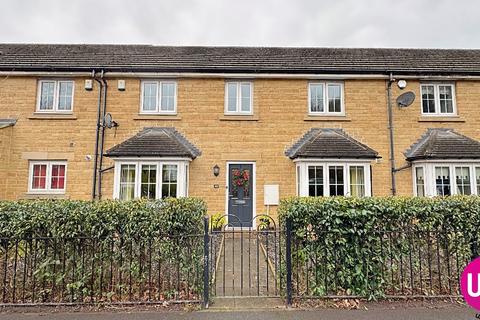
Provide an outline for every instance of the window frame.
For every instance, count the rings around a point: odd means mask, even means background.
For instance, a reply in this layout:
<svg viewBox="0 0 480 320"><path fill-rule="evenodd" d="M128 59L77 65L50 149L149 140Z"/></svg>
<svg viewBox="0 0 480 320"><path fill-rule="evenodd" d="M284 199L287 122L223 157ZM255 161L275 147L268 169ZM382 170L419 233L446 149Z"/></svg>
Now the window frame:
<svg viewBox="0 0 480 320"><path fill-rule="evenodd" d="M308 97L307 106L308 114L314 116L345 116L345 109L344 86L344 82L338 81L312 81L308 83ZM328 85L340 85L340 106L341 112L330 112L328 109L328 103L329 99L328 92ZM311 100L312 96L311 93L311 89L313 85L322 85L324 94L323 101L323 111L311 111Z"/></svg>
<svg viewBox="0 0 480 320"><path fill-rule="evenodd" d="M456 172L456 167L468 167L470 175L470 183L471 195L480 195L477 189L478 185L476 181L476 168L480 168L480 160L445 160L439 161L421 161L413 163L412 168L413 194L415 196L419 196L417 192L416 173L416 168L422 167L424 172L424 185L425 197L433 197L438 196L436 191L435 168L438 167L448 167L450 174L450 183L451 195L458 195L457 189Z"/></svg>
<svg viewBox="0 0 480 320"><path fill-rule="evenodd" d="M28 183L28 190L27 188L29 194L66 194L68 163L67 165L67 161L59 160L52 161L50 160L29 160ZM35 189L32 187L33 179L33 172L34 165L47 165L46 174L46 185L45 189ZM52 170L53 165L65 165L64 184L64 189L52 189L51 186L52 174L51 176Z"/></svg>
<svg viewBox="0 0 480 320"><path fill-rule="evenodd" d="M229 80L225 81L224 90L224 115L254 115L253 97L253 93L254 87L253 81L237 80ZM241 111L241 88L242 84L248 84L250 87L250 97L249 95L250 102L249 106L250 106L249 111ZM236 84L237 91L236 98L236 111L228 111L228 84Z"/></svg>
<svg viewBox="0 0 480 320"><path fill-rule="evenodd" d="M155 80L143 79L145 80L141 80L140 89L140 109L139 114L156 115L154 114L163 115L177 115L177 100L178 84L176 80L165 79ZM162 110L161 102L163 93L162 90L162 84L166 84L168 83L174 84L174 106L173 110ZM144 110L144 98L145 84L148 83L154 83L157 89L155 110Z"/></svg>
<svg viewBox="0 0 480 320"><path fill-rule="evenodd" d="M155 199L159 199L159 192L161 196L161 190L157 190L160 185L161 188L161 181L159 185L159 180L161 176L161 172L162 168L161 167L158 163L150 162L139 162L136 168L135 183L135 189L139 190L135 190L134 194L138 193L138 197L141 198L142 188L142 174L143 166L150 166L154 165L156 170L155 177ZM178 172L177 175L178 177Z"/></svg>
<svg viewBox="0 0 480 320"><path fill-rule="evenodd" d="M308 168L314 166L318 167L323 166L323 180L324 196L329 198L330 194L329 167L334 166L339 166L343 167L344 185L344 196L351 197L351 186L350 167L363 167L364 173L364 181L365 193L364 197L368 197L372 195L371 180L371 172L370 161L354 159L348 159L340 161L336 160L326 160L322 159L318 160L309 159L309 160L302 159L294 161L296 165L296 171L297 195L300 196L309 196L309 185Z"/></svg>
<svg viewBox="0 0 480 320"><path fill-rule="evenodd" d="M161 199L162 193L162 183L163 165L177 165L177 182L176 197L179 198L188 196L189 182L189 163L192 159L176 158L169 158L161 159L155 158L138 160L126 158L124 159L115 159L114 174L113 199L119 199L120 191L121 165L135 165L135 178L134 199L137 199L141 197L141 169L143 165L156 165L156 182L155 199Z"/></svg>
<svg viewBox="0 0 480 320"><path fill-rule="evenodd" d="M455 83L447 82L420 82L420 99L421 115L424 116L440 117L453 116L457 116L456 93L456 87ZM452 113L441 112L440 101L440 93L439 86L450 86L452 89ZM434 93L435 113L428 113L424 112L423 97L423 86L434 86Z"/></svg>
<svg viewBox="0 0 480 320"><path fill-rule="evenodd" d="M74 109L75 87L75 81L68 79L41 79L37 81L37 95L36 99L37 99L35 112L40 113L45 113L72 114ZM53 105L53 109L45 110L40 109L41 104L42 90L42 84L46 82L54 82L54 90ZM71 108L68 110L58 110L59 105L60 87L60 83L64 83L63 82L72 84L72 89Z"/></svg>
<svg viewBox="0 0 480 320"><path fill-rule="evenodd" d="M426 169L424 165L418 165L412 168L413 185L414 191L415 196L419 196L418 193L417 173L417 168L421 168L423 172L423 193L422 197L425 197L427 194L427 185L426 180L427 182L426 173Z"/></svg>

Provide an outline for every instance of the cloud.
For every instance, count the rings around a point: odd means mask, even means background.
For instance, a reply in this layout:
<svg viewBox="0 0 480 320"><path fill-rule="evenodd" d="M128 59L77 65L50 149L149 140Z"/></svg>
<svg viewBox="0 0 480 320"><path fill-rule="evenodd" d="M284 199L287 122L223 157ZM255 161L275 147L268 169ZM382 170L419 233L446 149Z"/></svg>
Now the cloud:
<svg viewBox="0 0 480 320"><path fill-rule="evenodd" d="M354 47L430 47L461 48L478 47L480 35L477 31L480 2L473 0L330 0L243 0L239 1L223 0L75 0L17 0L3 3L0 15L0 42L71 43L139 43L181 45L241 45L264 46L331 46Z"/></svg>

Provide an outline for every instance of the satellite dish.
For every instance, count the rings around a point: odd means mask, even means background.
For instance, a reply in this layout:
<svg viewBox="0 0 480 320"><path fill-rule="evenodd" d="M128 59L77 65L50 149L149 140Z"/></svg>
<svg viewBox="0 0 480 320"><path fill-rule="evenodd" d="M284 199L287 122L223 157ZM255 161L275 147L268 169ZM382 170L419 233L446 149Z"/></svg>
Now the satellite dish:
<svg viewBox="0 0 480 320"><path fill-rule="evenodd" d="M397 97L396 102L399 107L407 107L411 105L414 101L415 99L415 95L413 92L409 91L410 92L406 92Z"/></svg>
<svg viewBox="0 0 480 320"><path fill-rule="evenodd" d="M118 125L113 119L111 114L110 113L106 113L104 117L104 124L103 122L104 127L106 127L110 129L113 127L119 126Z"/></svg>

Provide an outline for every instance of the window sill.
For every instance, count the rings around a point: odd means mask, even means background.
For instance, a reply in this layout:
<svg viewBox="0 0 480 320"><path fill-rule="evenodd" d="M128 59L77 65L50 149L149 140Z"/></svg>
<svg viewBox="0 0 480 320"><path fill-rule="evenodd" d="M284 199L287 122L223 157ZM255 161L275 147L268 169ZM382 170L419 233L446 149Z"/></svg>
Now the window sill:
<svg viewBox="0 0 480 320"><path fill-rule="evenodd" d="M22 199L69 199L69 197L62 193L63 194L51 193L33 193L28 192L23 195Z"/></svg>
<svg viewBox="0 0 480 320"><path fill-rule="evenodd" d="M465 122L465 119L458 116L421 116L418 118L418 122Z"/></svg>
<svg viewBox="0 0 480 320"><path fill-rule="evenodd" d="M219 120L222 121L259 121L259 117L255 115L221 115L223 116L219 116Z"/></svg>
<svg viewBox="0 0 480 320"><path fill-rule="evenodd" d="M181 117L176 114L139 114L135 116L132 118L135 120L181 120Z"/></svg>
<svg viewBox="0 0 480 320"><path fill-rule="evenodd" d="M304 117L304 121L331 121L348 122L352 119L344 115L335 116L327 115L329 116L323 115L307 115Z"/></svg>
<svg viewBox="0 0 480 320"><path fill-rule="evenodd" d="M34 114L28 117L28 119L45 120L77 120L77 118L74 114L66 113L68 114L52 113L34 113Z"/></svg>

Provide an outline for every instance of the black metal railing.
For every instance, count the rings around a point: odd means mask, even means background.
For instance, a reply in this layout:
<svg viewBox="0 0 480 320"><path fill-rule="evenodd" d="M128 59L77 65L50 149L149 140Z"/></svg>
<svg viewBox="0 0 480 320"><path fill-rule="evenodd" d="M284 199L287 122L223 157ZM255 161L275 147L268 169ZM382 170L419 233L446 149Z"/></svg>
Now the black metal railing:
<svg viewBox="0 0 480 320"><path fill-rule="evenodd" d="M192 235L159 235L148 239L117 236L112 238L55 238L35 237L18 239L12 238L0 238L0 305L70 304L107 303L120 304L178 302L202 303L207 308L211 296L245 296L284 297L289 305L294 298L356 298L459 297L459 278L463 269L478 253L478 236L465 235L461 232L441 230L376 231L369 233L311 230L293 230L291 221L287 220L285 226L277 227L271 218L257 215L255 227L241 228L237 222L234 227L224 226L211 231L208 218L204 218L204 233Z"/></svg>
<svg viewBox="0 0 480 320"><path fill-rule="evenodd" d="M460 297L459 279L464 268L475 255L473 241L461 232L447 231L416 231L412 230L396 231L381 231L365 234L335 232L311 231L301 232L302 236L298 236L289 228L287 223L287 234L291 233L290 248L287 240L287 250L291 251L291 266L287 271L287 282L290 276L291 294L290 298L377 298L428 297Z"/></svg>
<svg viewBox="0 0 480 320"><path fill-rule="evenodd" d="M127 239L120 236L112 239L105 239L78 237L74 238L53 238L35 237L22 239L0 238L1 302L5 304L51 304L110 303L154 303L166 301L201 301L202 297L203 249L202 234L183 236L163 235L150 239Z"/></svg>

